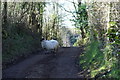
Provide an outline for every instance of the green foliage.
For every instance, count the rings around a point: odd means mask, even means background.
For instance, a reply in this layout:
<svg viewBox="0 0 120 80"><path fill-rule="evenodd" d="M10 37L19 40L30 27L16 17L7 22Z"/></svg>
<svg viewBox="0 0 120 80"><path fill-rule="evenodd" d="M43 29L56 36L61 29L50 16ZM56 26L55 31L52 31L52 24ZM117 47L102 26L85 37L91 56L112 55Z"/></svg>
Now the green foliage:
<svg viewBox="0 0 120 80"><path fill-rule="evenodd" d="M120 40L120 36L119 25L118 27L117 22L112 21L110 22L109 23L110 26L108 30L108 35L107 36L109 39L111 43L109 45L113 46L112 47L112 48L114 55L117 59L113 61L117 61L113 64L113 68L110 74L107 75L114 78L120 78L118 75L120 74L120 70L118 69L120 69L119 64L119 56L118 58L119 54L119 50Z"/></svg>
<svg viewBox="0 0 120 80"><path fill-rule="evenodd" d="M120 44L120 39L119 41L120 37L120 33L118 29L118 27L116 23L117 22L110 22L110 24L109 22L110 26L108 30L108 37L110 40L110 42L114 42L114 44Z"/></svg>
<svg viewBox="0 0 120 80"><path fill-rule="evenodd" d="M100 51L99 50L98 48L99 47L99 44L98 41L93 40L92 42L87 45L87 47L85 48L85 53L83 54L85 56L81 58L80 64L83 64L83 61L84 61L84 67L87 67L88 65L91 64L91 63L97 55L97 53L98 55L101 55ZM85 59L84 57L86 57ZM99 53L99 54L98 54Z"/></svg>
<svg viewBox="0 0 120 80"><path fill-rule="evenodd" d="M2 52L3 54L2 53L3 58L2 56L3 60L2 59L3 63L3 64L10 63L12 61L13 61L21 56L26 56L33 52L34 51L35 51L40 48L40 43L39 39L37 40L30 34L32 33L31 31L30 33L28 29L24 29L26 28L19 25L20 24L21 24L22 23L16 24L15 24L16 26L9 25L13 27L9 30L4 30L6 31L8 35L7 37L3 37L3 42L2 40L3 44L2 46L3 48ZM21 27L21 28L20 30L17 26ZM34 36L38 37L35 35L34 35Z"/></svg>
<svg viewBox="0 0 120 80"><path fill-rule="evenodd" d="M87 35L86 33L91 33L86 37L90 38L89 44L86 44L85 47L84 52L80 57L80 64L84 70L88 72L89 77L96 78L116 78L120 79L119 74L120 76L120 66L119 68L120 60L119 56L120 36L120 32L119 28L120 26L118 20L119 22L118 14L114 14L117 12L120 13L117 10L118 5L117 5L113 3L110 3L114 5L112 6L111 7L109 3L108 5L110 8L110 13L109 17L107 16L109 13L106 15L107 14L103 14L104 10L107 10L108 8L106 3L101 5L101 3L94 3L94 2L90 4L86 3L88 8L88 14L90 23L91 24L87 25L91 27L86 27L84 22L81 20L87 20L87 18L85 18L85 13L83 16L82 14L85 6L81 7L80 8L81 4L79 5L78 9L80 13L80 14L76 16L79 17L75 20L77 27L81 29L81 34L83 29L84 32L85 30L84 34ZM102 20L106 22L109 18L110 22L108 23L107 24L102 22ZM88 77L86 73L84 76ZM109 26L108 27L105 25L109 24ZM81 42L83 42L82 40ZM102 30L104 31L101 31Z"/></svg>
<svg viewBox="0 0 120 80"><path fill-rule="evenodd" d="M87 17L86 5L84 4L82 4L78 6L78 12L76 12L77 14L77 20L76 18L77 22L76 20L78 28L82 27L85 28L88 24L87 20L88 16Z"/></svg>
<svg viewBox="0 0 120 80"><path fill-rule="evenodd" d="M79 46L83 45L83 40L79 40L79 39L72 45L75 46Z"/></svg>
<svg viewBox="0 0 120 80"><path fill-rule="evenodd" d="M2 31L2 38L7 38L8 36L8 34L6 30L4 28Z"/></svg>
<svg viewBox="0 0 120 80"><path fill-rule="evenodd" d="M103 77L104 76L108 76L108 74L106 75L105 73L109 73L110 71L114 71L115 66L114 66L117 62L117 61L116 57L112 55L113 49L112 51L112 46L108 44L104 49L101 49L100 46L101 43L96 40L93 40L86 46L84 54L82 54L82 56L80 58L80 64L82 65L83 69L86 69L90 71L90 75L93 79L94 78L97 76ZM112 73L110 74L114 76L109 76L110 77L117 76L116 74L112 74Z"/></svg>
<svg viewBox="0 0 120 80"><path fill-rule="evenodd" d="M70 41L73 45L77 40L77 37L73 35L70 35Z"/></svg>
<svg viewBox="0 0 120 80"><path fill-rule="evenodd" d="M81 46L86 45L89 41L89 39L87 38L81 39L83 38L78 38L74 44L72 45L75 46Z"/></svg>
<svg viewBox="0 0 120 80"><path fill-rule="evenodd" d="M116 26L116 22L112 21L108 23L110 24L108 25L112 26Z"/></svg>
<svg viewBox="0 0 120 80"><path fill-rule="evenodd" d="M76 28L78 28L81 32L82 38L85 38L85 33L87 32L88 28L88 17L86 9L86 4L78 4L77 7L78 5L78 9L75 11L76 15L75 19L71 19L71 21L72 21L76 24L74 24Z"/></svg>
<svg viewBox="0 0 120 80"><path fill-rule="evenodd" d="M118 78L118 74L114 74L117 73L118 73L118 71L114 69L117 69L117 65L115 64L117 64L117 60L116 56L113 56L114 52L113 54L114 50L113 52L114 48L113 45L107 44L106 45L104 49L101 49L100 46L101 43L97 41L93 40L91 40L91 43L87 45L86 49L85 47L85 52L81 58L80 64L82 64L84 70L85 69L89 69L90 71L90 73L91 77L95 78L97 76L102 75L99 77L104 77L102 76L107 77ZM104 73L108 73L107 75Z"/></svg>

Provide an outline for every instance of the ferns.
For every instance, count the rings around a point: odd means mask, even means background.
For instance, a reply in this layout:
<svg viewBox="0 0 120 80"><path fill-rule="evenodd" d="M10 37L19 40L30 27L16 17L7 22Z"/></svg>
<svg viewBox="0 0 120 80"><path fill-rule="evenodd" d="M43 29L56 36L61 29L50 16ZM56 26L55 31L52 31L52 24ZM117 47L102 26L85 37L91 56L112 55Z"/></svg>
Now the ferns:
<svg viewBox="0 0 120 80"><path fill-rule="evenodd" d="M85 51L83 55L83 56L80 57L80 64L82 65L83 69L86 69L90 71L90 74L89 74L92 78L101 77L104 75L105 76L107 76L109 72L109 76L110 74L112 75L114 75L110 73L114 73L114 70L113 72L116 62L117 64L117 60L115 56L112 56L112 50L110 45L106 45L106 47L102 50L100 49L100 45L101 43L96 40L92 40L87 46L85 49ZM115 73L114 76L116 75Z"/></svg>

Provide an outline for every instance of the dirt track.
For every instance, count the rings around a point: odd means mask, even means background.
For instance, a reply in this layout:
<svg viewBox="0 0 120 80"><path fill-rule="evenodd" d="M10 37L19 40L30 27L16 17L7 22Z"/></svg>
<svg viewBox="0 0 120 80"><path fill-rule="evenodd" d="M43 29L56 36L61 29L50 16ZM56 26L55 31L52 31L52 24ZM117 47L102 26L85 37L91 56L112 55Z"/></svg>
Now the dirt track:
<svg viewBox="0 0 120 80"><path fill-rule="evenodd" d="M58 52L57 51L57 55L55 55L52 53L45 54L45 52L39 53L38 54L31 57L15 65L14 65L11 67L5 70L3 70L3 78L77 78L81 77L77 74L79 73L77 64L76 64L78 56L82 51L82 49L77 47L69 47L71 48L67 47L69 48L60 48Z"/></svg>

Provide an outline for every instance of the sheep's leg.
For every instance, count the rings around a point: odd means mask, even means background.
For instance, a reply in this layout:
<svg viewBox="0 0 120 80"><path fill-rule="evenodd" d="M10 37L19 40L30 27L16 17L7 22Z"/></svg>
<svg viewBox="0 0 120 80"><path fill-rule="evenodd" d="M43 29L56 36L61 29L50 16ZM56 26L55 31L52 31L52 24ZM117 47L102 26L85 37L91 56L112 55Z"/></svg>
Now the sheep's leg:
<svg viewBox="0 0 120 80"><path fill-rule="evenodd" d="M50 53L49 52L49 50L45 48L44 47L45 53L46 54Z"/></svg>
<svg viewBox="0 0 120 80"><path fill-rule="evenodd" d="M50 52L47 50L46 53L47 54Z"/></svg>
<svg viewBox="0 0 120 80"><path fill-rule="evenodd" d="M52 49L51 48L50 53L54 53L54 50Z"/></svg>
<svg viewBox="0 0 120 80"><path fill-rule="evenodd" d="M55 49L55 52L59 51L58 50L58 45Z"/></svg>
<svg viewBox="0 0 120 80"><path fill-rule="evenodd" d="M53 50L50 50L50 53L53 53Z"/></svg>
<svg viewBox="0 0 120 80"><path fill-rule="evenodd" d="M47 52L49 51L45 50L45 54L49 53Z"/></svg>
<svg viewBox="0 0 120 80"><path fill-rule="evenodd" d="M57 51L56 47L54 50L54 54L56 55Z"/></svg>
<svg viewBox="0 0 120 80"><path fill-rule="evenodd" d="M58 50L58 45L56 50L57 52Z"/></svg>
<svg viewBox="0 0 120 80"><path fill-rule="evenodd" d="M44 53L46 54L46 48L43 48Z"/></svg>

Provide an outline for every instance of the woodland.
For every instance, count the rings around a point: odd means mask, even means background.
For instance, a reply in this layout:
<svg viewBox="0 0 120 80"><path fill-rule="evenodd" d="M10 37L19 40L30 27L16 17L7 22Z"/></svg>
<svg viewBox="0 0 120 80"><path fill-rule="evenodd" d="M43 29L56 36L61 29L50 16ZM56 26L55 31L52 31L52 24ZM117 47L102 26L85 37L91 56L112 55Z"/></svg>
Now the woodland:
<svg viewBox="0 0 120 80"><path fill-rule="evenodd" d="M64 7L64 5L58 2L5 2L0 2L1 4L1 11L2 33L2 63L4 68L5 66L11 62L16 60L21 57L30 55L33 52L35 52L42 49L41 46L41 41L40 41L43 37L47 40L50 40L55 38L59 43L60 47L80 47L82 46L84 50L79 57L79 61L78 63L81 68L82 66L82 71L83 73L80 73L86 77L95 78L115 78L120 79L120 26L120 0L119 1L119 2L85 2L84 3L80 1L75 2L74 0L70 1L68 0L68 2L72 4L74 9L75 10L70 10ZM66 12L72 15L72 18L67 20L73 23L74 28L69 28L69 26L65 25L65 21L66 21L64 18L68 15L63 12ZM87 73L84 75L84 72Z"/></svg>

